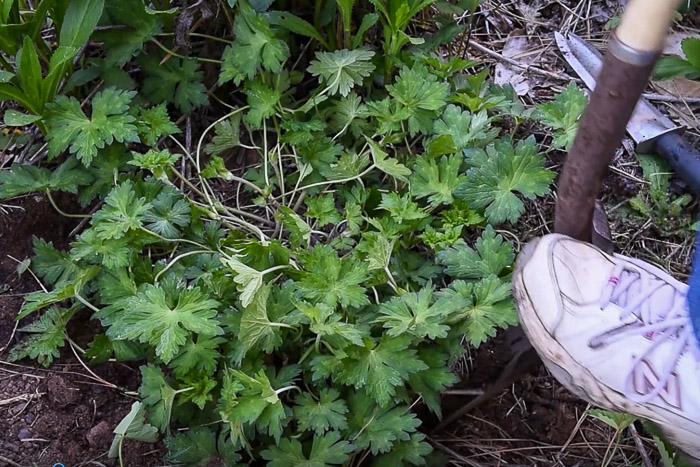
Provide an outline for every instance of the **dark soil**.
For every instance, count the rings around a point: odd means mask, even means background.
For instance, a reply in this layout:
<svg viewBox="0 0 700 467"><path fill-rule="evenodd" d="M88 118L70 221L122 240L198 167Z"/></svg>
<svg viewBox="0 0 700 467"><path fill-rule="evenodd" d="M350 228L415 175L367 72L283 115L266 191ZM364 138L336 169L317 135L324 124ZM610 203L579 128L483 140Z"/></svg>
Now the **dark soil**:
<svg viewBox="0 0 700 467"><path fill-rule="evenodd" d="M496 466L502 465L543 467L556 465L561 466L592 467L602 465L608 448L614 443L615 430L586 414L588 404L567 391L539 363L499 395L490 399L439 432L431 435L434 446L447 453L453 465ZM513 356L503 334L484 344L469 356L462 381L455 388L487 389L498 377ZM624 437L610 464L615 466L640 464L640 458L631 439ZM468 404L474 396L448 396L443 399L443 408L447 404L457 409L456 401L461 397L463 405ZM653 461L658 453L649 444L646 450Z"/></svg>
<svg viewBox="0 0 700 467"><path fill-rule="evenodd" d="M22 303L22 294L39 289L37 282L29 273L17 274L17 264L32 255L32 235L40 236L58 248L67 248L70 233L80 219L67 219L57 214L43 196L31 196L9 203L19 208L0 211L0 466L53 466L59 462L66 466L89 465L118 466L118 461L106 457L113 438L113 429L128 412L134 400L121 392L107 387L88 374L68 349L62 349L62 358L46 369L35 367L34 362L26 361L19 365L4 362L7 350L21 340L22 332L15 332L15 318ZM123 448L124 466L146 466L157 465L163 456L162 446L126 441ZM136 369L121 365L104 365L90 369L101 378L115 385L134 391L138 386L138 373ZM71 200L58 197L59 204L71 207ZM76 323L84 327L88 323Z"/></svg>

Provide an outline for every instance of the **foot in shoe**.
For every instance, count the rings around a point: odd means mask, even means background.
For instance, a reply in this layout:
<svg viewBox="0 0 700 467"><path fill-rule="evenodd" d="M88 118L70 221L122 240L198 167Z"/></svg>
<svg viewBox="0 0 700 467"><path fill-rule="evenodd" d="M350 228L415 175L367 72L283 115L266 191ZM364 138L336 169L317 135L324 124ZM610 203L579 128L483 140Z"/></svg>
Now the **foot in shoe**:
<svg viewBox="0 0 700 467"><path fill-rule="evenodd" d="M691 457L700 460L700 348L690 326L686 298L688 287L654 266L641 261L617 255L609 255L591 245L560 235L549 235L529 243L519 256L513 279L513 290L522 325L530 340L554 376L570 390L586 400L606 409L625 412L651 420L660 426L671 442Z"/></svg>

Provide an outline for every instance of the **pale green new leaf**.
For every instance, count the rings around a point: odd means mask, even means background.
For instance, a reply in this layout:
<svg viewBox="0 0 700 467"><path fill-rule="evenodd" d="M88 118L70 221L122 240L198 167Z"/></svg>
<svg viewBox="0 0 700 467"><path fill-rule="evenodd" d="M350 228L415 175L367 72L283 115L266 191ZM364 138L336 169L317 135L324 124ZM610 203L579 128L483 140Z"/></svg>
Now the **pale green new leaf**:
<svg viewBox="0 0 700 467"><path fill-rule="evenodd" d="M496 234L492 227L488 226L482 235L477 241L474 249L464 244L458 244L452 247L446 248L438 253L438 258L442 264L446 266L446 273L453 277L463 279L481 279L493 275L499 276L512 265L515 257L512 244L505 242L500 234Z"/></svg>
<svg viewBox="0 0 700 467"><path fill-rule="evenodd" d="M115 435L108 454L109 458L117 458L124 439L132 439L144 442L155 443L158 439L158 429L155 427L146 423L145 418L145 412L142 402L134 402L131 410L121 421L113 431Z"/></svg>
<svg viewBox="0 0 700 467"><path fill-rule="evenodd" d="M182 384L188 389L181 396L182 401L189 401L196 405L200 410L204 410L208 403L213 400L214 396L212 392L218 385L217 381L202 371L193 371L182 377Z"/></svg>
<svg viewBox="0 0 700 467"><path fill-rule="evenodd" d="M307 70L314 76L318 76L321 84L327 86L331 95L339 93L343 96L347 96L353 87L362 83L363 79L369 76L374 69L374 65L370 61L374 55L374 52L363 49L350 50L345 49L332 52L316 52L316 60L313 60Z"/></svg>
<svg viewBox="0 0 700 467"><path fill-rule="evenodd" d="M332 346L343 347L350 343L360 346L363 345L363 338L365 334L358 326L344 321L342 314L336 313L334 309L323 303L318 303L314 305L299 300L295 302L296 308L309 318L311 322L309 326L309 330L328 343Z"/></svg>
<svg viewBox="0 0 700 467"><path fill-rule="evenodd" d="M167 180L170 167L176 163L180 159L181 155L179 154L171 154L169 150L165 149L161 150L152 149L144 154L133 152L129 164L150 171L157 179Z"/></svg>
<svg viewBox="0 0 700 467"><path fill-rule="evenodd" d="M233 115L229 118L218 123L214 128L215 134L210 143L205 146L205 151L209 154L219 156L230 150L237 148L239 144L240 140L239 132L240 128L241 113L239 112Z"/></svg>
<svg viewBox="0 0 700 467"><path fill-rule="evenodd" d="M380 305L378 310L380 315L374 322L383 323L383 327L387 330L387 335L396 337L406 334L410 334L416 337L434 339L446 337L449 327L446 323L448 317L458 310L456 304L445 301L434 302L432 285L428 285L417 292L406 293Z"/></svg>
<svg viewBox="0 0 700 467"><path fill-rule="evenodd" d="M388 267L396 241L396 237L390 239L378 232L370 231L372 232L365 232L361 243L357 248L367 254L366 259L369 271L376 270L384 270Z"/></svg>
<svg viewBox="0 0 700 467"><path fill-rule="evenodd" d="M361 129L364 122L362 118L366 109L360 97L354 93L349 93L347 96L340 98L329 113L330 121L330 127L335 131L343 131L349 127L353 135L358 136L361 134Z"/></svg>
<svg viewBox="0 0 700 467"><path fill-rule="evenodd" d="M458 280L451 283L449 288L440 291L438 303L448 304L457 307L457 311L452 317L451 322L461 322L465 323L459 328L464 330L466 339L473 345L477 346L496 335L497 330L517 323L517 314L511 296L510 283L502 281L498 277L491 275L475 283Z"/></svg>
<svg viewBox="0 0 700 467"><path fill-rule="evenodd" d="M112 190L105 199L105 203L101 210L94 215L92 221L94 228L99 238L106 239L115 239L124 237L131 230L135 230L141 228L144 219L151 206L144 198L137 198L131 181L127 180L114 188Z"/></svg>
<svg viewBox="0 0 700 467"><path fill-rule="evenodd" d="M439 82L437 77L429 72L425 66L416 64L413 68L403 67L400 72L394 84L385 86L387 90L392 97L397 100L408 115L408 130L411 134L428 133L433 129L433 120L438 116L437 111L444 107L449 89L449 84L445 82Z"/></svg>
<svg viewBox="0 0 700 467"><path fill-rule="evenodd" d="M369 341L362 347L352 347L347 350L348 358L343 360L343 370L339 378L344 384L353 385L358 389L365 388L369 396L376 400L377 404L385 408L396 394L396 388L404 384L411 374L429 368L417 356L415 350L410 346L411 336L404 335L397 337L384 337L377 343Z"/></svg>
<svg viewBox="0 0 700 467"><path fill-rule="evenodd" d="M298 248L303 245L308 246L311 236L312 228L297 214L291 209L285 206L280 206L277 211L276 218L281 221L285 228L290 231L289 241L290 241L292 248Z"/></svg>
<svg viewBox="0 0 700 467"><path fill-rule="evenodd" d="M383 172L395 178L404 182L408 182L408 178L411 174L411 170L399 162L394 158L390 158L386 152L375 142L368 138L367 140L370 146L371 152L375 166Z"/></svg>
<svg viewBox="0 0 700 467"><path fill-rule="evenodd" d="M354 152L344 152L336 163L331 165L330 171L333 173L333 178L342 179L349 179L360 176L366 168L370 165L370 158L368 154L358 154Z"/></svg>
<svg viewBox="0 0 700 467"><path fill-rule="evenodd" d="M463 111L456 105L450 104L444 110L440 119L434 123L433 131L437 135L450 135L457 149L462 149L476 146L480 147L488 143L496 137L498 133L498 128L491 129L490 124L491 120L485 110L474 114L467 111Z"/></svg>
<svg viewBox="0 0 700 467"><path fill-rule="evenodd" d="M386 409L381 409L367 396L361 392L357 392L349 397L348 425L351 431L351 438L358 449L370 449L373 455L389 452L397 442L410 440L411 434L416 432L417 428L421 423L414 413L406 406L401 405Z"/></svg>
<svg viewBox="0 0 700 467"><path fill-rule="evenodd" d="M422 211L418 204L411 200L411 197L408 193L402 196L393 192L388 193L383 193L381 202L378 208L388 211L394 221L400 224L407 222L423 219L429 215L426 212Z"/></svg>
<svg viewBox="0 0 700 467"><path fill-rule="evenodd" d="M224 159L219 156L212 156L210 160L202 170L201 169L200 175L204 178L208 179L215 178L220 178L227 181L232 181L234 178L233 174L227 169L225 164Z"/></svg>
<svg viewBox="0 0 700 467"><path fill-rule="evenodd" d="M636 421L638 417L628 414L598 409L590 409L586 412L591 416L605 423L614 429L620 432Z"/></svg>
<svg viewBox="0 0 700 467"><path fill-rule="evenodd" d="M148 108L143 107L138 110L137 115L137 120L136 124L141 141L145 144L153 147L161 137L172 135L180 132L179 128L171 121L167 112L167 108L165 102L158 105Z"/></svg>
<svg viewBox="0 0 700 467"><path fill-rule="evenodd" d="M250 109L244 119L246 123L256 128L261 127L263 120L275 115L276 107L281 97L281 93L278 89L274 89L259 81L253 81L246 84L245 91Z"/></svg>
<svg viewBox="0 0 700 467"><path fill-rule="evenodd" d="M193 334L212 336L224 334L216 319L219 303L205 296L199 288L183 289L177 298L167 296L162 288L146 284L138 294L123 301L121 310L112 326L107 331L108 336L114 339L134 339L154 346L156 355L165 363L170 362Z"/></svg>
<svg viewBox="0 0 700 467"><path fill-rule="evenodd" d="M243 310L240 322L240 328L238 337L246 351L251 349L257 346L267 353L271 352L280 345L282 341L279 332L280 327L290 327L288 325L271 321L268 315L268 311L267 306L270 293L270 286L262 286L249 305Z"/></svg>
<svg viewBox="0 0 700 467"><path fill-rule="evenodd" d="M123 143L138 142L137 127L133 124L136 119L127 113L131 100L136 93L118 90L114 88L108 88L97 93L92 100L92 113L91 118L87 117L81 108L79 101L72 97L58 96L53 104L47 104L47 110L44 119L49 130L47 135L50 156L56 156L67 149L87 166L97 154L98 150L115 141Z"/></svg>
<svg viewBox="0 0 700 467"><path fill-rule="evenodd" d="M307 197L305 200L308 209L305 215L310 218L317 219L319 228L330 224L338 224L343 219L339 212L336 210L334 199L332 194L328 194L312 198Z"/></svg>
<svg viewBox="0 0 700 467"><path fill-rule="evenodd" d="M263 16L256 13L247 3L241 2L239 6L239 11L235 18L234 29L235 41L231 46L227 46L223 53L222 58L221 72L219 78L220 85L233 79L235 84L239 84L246 78L253 79L260 71L264 70L279 74L282 68L282 64L290 55L289 48L284 41L275 37L268 23Z"/></svg>
<svg viewBox="0 0 700 467"><path fill-rule="evenodd" d="M222 262L230 269L235 272L234 282L239 285L237 287L240 294L239 298L243 307L248 307L254 300L256 295L263 285L263 272L257 270L246 265L234 256L231 256L226 258L222 258Z"/></svg>
<svg viewBox="0 0 700 467"><path fill-rule="evenodd" d="M453 200L453 192L463 183L467 180L467 177L459 172L462 161L461 156L456 155L448 156L444 156L438 161L425 155L417 158L410 181L411 185L411 192L417 199L426 198L432 207L436 207L442 204L452 204Z"/></svg>
<svg viewBox="0 0 700 467"><path fill-rule="evenodd" d="M234 378L229 402L234 408L227 415L231 421L249 425L254 425L260 433L266 433L273 437L278 444L279 442L290 411L283 404L277 391L273 386L265 372L261 370L253 378L242 371L230 370L230 375Z"/></svg>
<svg viewBox="0 0 700 467"><path fill-rule="evenodd" d="M336 389L330 388L321 389L318 400L314 399L310 393L304 393L297 397L296 404L293 409L293 414L297 421L299 429L303 431L314 431L317 436L322 436L327 430L344 430L347 426L346 416L348 409L344 399L340 398L340 394Z"/></svg>
<svg viewBox="0 0 700 467"><path fill-rule="evenodd" d="M554 136L553 147L560 148L570 149L575 137L578 127L578 122L587 103L586 95L582 92L574 82L572 82L556 97L555 101L541 104L537 106L536 118L546 125L551 127L554 131Z"/></svg>

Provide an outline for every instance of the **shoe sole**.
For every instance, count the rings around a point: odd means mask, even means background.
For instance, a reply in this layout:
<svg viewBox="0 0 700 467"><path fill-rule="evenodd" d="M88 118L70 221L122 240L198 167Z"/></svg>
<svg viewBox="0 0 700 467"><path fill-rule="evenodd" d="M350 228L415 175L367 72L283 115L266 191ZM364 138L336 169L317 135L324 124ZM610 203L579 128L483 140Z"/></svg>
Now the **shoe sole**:
<svg viewBox="0 0 700 467"><path fill-rule="evenodd" d="M673 426L676 431L681 430L688 434L683 437L689 439L697 439L698 435L679 426L678 420L670 420L643 406L631 403L624 395L601 383L584 367L574 360L571 356L547 330L537 314L524 284L523 271L542 239L538 238L527 243L519 253L514 270L512 281L513 294L521 325L531 343L548 343L548 345L533 346L548 370L559 382L578 397L592 404L609 410L628 413L651 421L659 425L672 443L689 456L694 465L700 467L700 453L697 446L688 446L687 443L670 434L667 427ZM578 374L575 378L567 368L578 368ZM695 455L687 454L695 451Z"/></svg>

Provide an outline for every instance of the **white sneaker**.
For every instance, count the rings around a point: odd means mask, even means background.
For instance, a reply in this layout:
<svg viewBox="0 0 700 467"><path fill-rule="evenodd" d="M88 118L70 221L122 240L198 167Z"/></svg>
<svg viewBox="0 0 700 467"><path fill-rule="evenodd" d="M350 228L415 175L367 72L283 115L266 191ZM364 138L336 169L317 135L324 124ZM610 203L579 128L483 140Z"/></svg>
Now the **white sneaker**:
<svg viewBox="0 0 700 467"><path fill-rule="evenodd" d="M548 235L529 243L519 255L513 278L513 289L522 325L531 342L552 374L566 387L580 397L609 410L625 412L650 420L659 425L672 443L691 457L700 460L700 349L690 326L686 301L687 287L659 269L643 262L617 255L609 255L591 245L560 235Z"/></svg>

